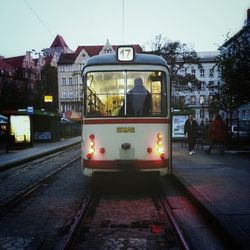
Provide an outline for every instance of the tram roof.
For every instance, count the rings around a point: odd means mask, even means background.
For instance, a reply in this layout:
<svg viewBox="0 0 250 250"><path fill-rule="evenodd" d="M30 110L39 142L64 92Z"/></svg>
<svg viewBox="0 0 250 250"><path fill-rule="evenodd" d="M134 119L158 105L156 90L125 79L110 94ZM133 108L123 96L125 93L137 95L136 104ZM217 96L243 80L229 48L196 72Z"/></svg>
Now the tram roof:
<svg viewBox="0 0 250 250"><path fill-rule="evenodd" d="M122 65L127 64L125 65L136 64L141 65L145 64L150 65L158 65L167 67L167 64L165 60L161 57L156 55L148 54L135 54L135 57L133 61L125 62L127 61L120 61L117 59L117 55L114 53L106 54L94 56L88 59L85 64L84 67L98 65Z"/></svg>

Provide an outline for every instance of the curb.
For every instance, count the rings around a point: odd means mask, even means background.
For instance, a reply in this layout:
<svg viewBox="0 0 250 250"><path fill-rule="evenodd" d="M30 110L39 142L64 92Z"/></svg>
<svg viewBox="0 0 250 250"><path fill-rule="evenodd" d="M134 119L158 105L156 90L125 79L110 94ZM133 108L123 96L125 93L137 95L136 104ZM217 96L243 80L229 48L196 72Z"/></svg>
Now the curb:
<svg viewBox="0 0 250 250"><path fill-rule="evenodd" d="M61 146L56 147L58 148L48 149L47 151L39 153L33 155L25 156L22 158L15 160L13 160L7 163L0 164L0 172L7 169L20 164L26 163L33 160L37 159L41 157L55 153L74 145L80 144L80 140L79 142L73 142L69 144Z"/></svg>

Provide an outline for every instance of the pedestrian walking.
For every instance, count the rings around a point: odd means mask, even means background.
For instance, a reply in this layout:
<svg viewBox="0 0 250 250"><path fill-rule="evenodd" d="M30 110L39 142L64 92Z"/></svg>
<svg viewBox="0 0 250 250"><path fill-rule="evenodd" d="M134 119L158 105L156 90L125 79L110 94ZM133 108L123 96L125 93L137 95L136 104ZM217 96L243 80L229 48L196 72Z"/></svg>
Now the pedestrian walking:
<svg viewBox="0 0 250 250"><path fill-rule="evenodd" d="M225 122L224 122L219 114L216 114L215 118L212 122L210 128L209 134L211 141L208 150L205 151L209 154L210 154L212 149L215 145L219 145L220 147L220 154L223 155L224 153L224 147L226 136L226 127Z"/></svg>
<svg viewBox="0 0 250 250"><path fill-rule="evenodd" d="M189 115L189 116L185 123L184 127L184 131L185 137L186 137L188 141L189 153L191 155L195 153L194 148L196 143L197 131L197 127L198 127L196 122L193 118L193 115Z"/></svg>

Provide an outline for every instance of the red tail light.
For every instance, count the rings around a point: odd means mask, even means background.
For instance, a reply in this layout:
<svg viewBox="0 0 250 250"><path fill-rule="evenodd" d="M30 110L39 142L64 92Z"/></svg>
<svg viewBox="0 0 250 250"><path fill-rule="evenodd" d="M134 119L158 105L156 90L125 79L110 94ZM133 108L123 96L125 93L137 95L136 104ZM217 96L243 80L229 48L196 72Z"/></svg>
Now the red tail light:
<svg viewBox="0 0 250 250"><path fill-rule="evenodd" d="M90 159L92 158L92 154L91 153L87 153L87 159L91 160Z"/></svg>
<svg viewBox="0 0 250 250"><path fill-rule="evenodd" d="M100 152L101 154L105 153L105 148L101 147L103 148L100 148Z"/></svg>
<svg viewBox="0 0 250 250"><path fill-rule="evenodd" d="M152 153L152 148L150 147L148 147L147 150L148 153Z"/></svg>
<svg viewBox="0 0 250 250"><path fill-rule="evenodd" d="M160 155L161 159L165 159L166 157L164 153L161 153Z"/></svg>

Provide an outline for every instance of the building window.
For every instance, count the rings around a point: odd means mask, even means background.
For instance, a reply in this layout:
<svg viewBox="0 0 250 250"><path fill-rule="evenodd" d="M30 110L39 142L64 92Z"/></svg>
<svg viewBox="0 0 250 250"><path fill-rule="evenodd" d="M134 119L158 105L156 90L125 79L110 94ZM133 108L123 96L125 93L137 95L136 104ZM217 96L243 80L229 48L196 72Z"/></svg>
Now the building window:
<svg viewBox="0 0 250 250"><path fill-rule="evenodd" d="M191 72L192 75L195 75L195 69L192 69Z"/></svg>
<svg viewBox="0 0 250 250"><path fill-rule="evenodd" d="M185 105L185 96L180 96L180 103L183 105Z"/></svg>
<svg viewBox="0 0 250 250"><path fill-rule="evenodd" d="M200 72L200 77L204 77L205 76L204 73L205 72L204 69L201 69Z"/></svg>
<svg viewBox="0 0 250 250"><path fill-rule="evenodd" d="M185 76L185 69L181 69L180 71L180 75Z"/></svg>
<svg viewBox="0 0 250 250"><path fill-rule="evenodd" d="M213 99L213 97L214 96L210 95L208 97L208 102L211 103L212 103Z"/></svg>
<svg viewBox="0 0 250 250"><path fill-rule="evenodd" d="M69 85L73 85L72 77L69 77Z"/></svg>
<svg viewBox="0 0 250 250"><path fill-rule="evenodd" d="M199 102L200 106L201 105L205 103L205 96L204 95L200 95Z"/></svg>
<svg viewBox="0 0 250 250"><path fill-rule="evenodd" d="M210 69L209 77L213 77L214 76L214 72L213 69Z"/></svg>
<svg viewBox="0 0 250 250"><path fill-rule="evenodd" d="M213 90L215 86L214 85L214 81L209 81L208 85L208 89L211 90Z"/></svg>
<svg viewBox="0 0 250 250"><path fill-rule="evenodd" d="M218 77L221 78L221 70L219 69L217 69L218 73Z"/></svg>
<svg viewBox="0 0 250 250"><path fill-rule="evenodd" d="M202 82L201 83L201 90L205 90L206 84L206 82L204 81Z"/></svg>
<svg viewBox="0 0 250 250"><path fill-rule="evenodd" d="M196 96L191 96L191 100L190 104L193 105L197 104L196 103Z"/></svg>
<svg viewBox="0 0 250 250"><path fill-rule="evenodd" d="M73 92L69 92L68 94L68 98L74 98L74 93Z"/></svg>
<svg viewBox="0 0 250 250"><path fill-rule="evenodd" d="M203 119L204 119L204 113L205 113L203 109L201 109L200 112L200 118Z"/></svg>
<svg viewBox="0 0 250 250"><path fill-rule="evenodd" d="M68 92L64 91L62 93L62 98L67 98L67 93Z"/></svg>
<svg viewBox="0 0 250 250"><path fill-rule="evenodd" d="M62 77L62 85L66 85L66 77Z"/></svg>

